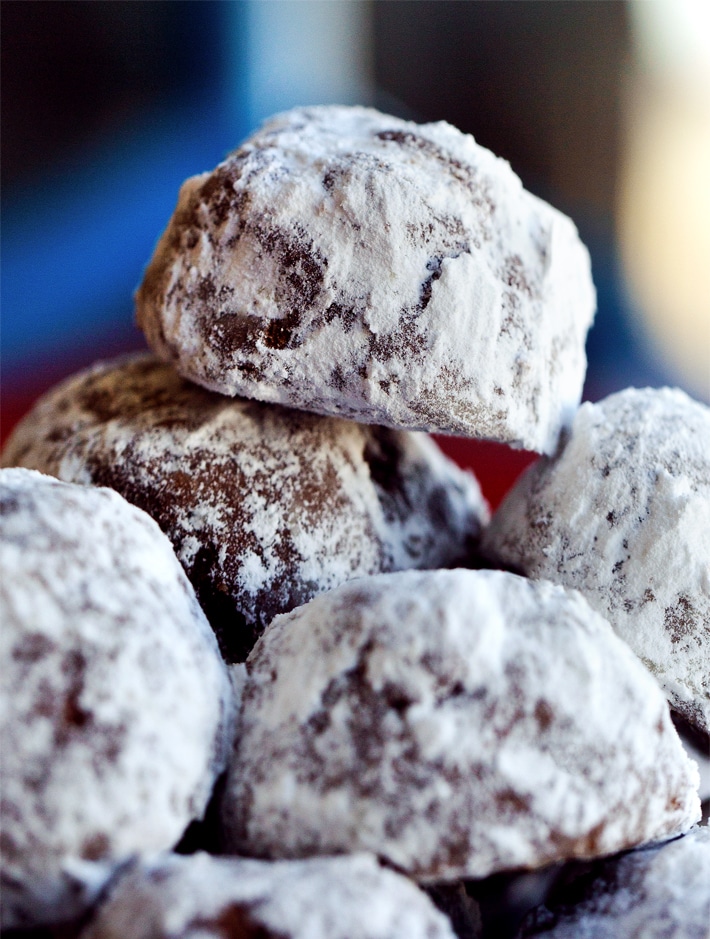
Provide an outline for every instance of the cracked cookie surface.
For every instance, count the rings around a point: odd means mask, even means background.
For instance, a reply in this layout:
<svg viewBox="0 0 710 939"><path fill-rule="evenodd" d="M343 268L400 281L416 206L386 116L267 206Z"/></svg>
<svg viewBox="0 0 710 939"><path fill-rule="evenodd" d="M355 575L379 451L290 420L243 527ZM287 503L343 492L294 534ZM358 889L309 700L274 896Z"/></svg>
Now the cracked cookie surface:
<svg viewBox="0 0 710 939"><path fill-rule="evenodd" d="M157 248L137 295L137 317L151 347L185 376L215 390L382 425L502 440L547 453L554 450L559 431L579 403L586 364L584 341L596 307L588 255L569 219L526 191L509 165L445 122L417 125L363 107L300 108L272 119L213 171L185 181L174 215Z"/></svg>

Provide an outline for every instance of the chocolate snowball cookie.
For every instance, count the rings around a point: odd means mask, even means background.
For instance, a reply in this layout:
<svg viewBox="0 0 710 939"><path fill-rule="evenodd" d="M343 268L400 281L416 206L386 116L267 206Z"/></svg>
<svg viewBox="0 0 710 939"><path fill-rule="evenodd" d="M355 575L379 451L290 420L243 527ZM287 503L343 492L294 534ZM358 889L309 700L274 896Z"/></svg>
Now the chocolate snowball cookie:
<svg viewBox="0 0 710 939"><path fill-rule="evenodd" d="M552 453L560 430L579 403L586 366L584 343L596 307L588 254L569 219L524 190L509 165L445 122L417 125L362 107L316 107L297 109L273 118L212 172L186 180L175 212L137 292L137 317L151 347L185 376L213 390L382 425L496 439Z"/></svg>
<svg viewBox="0 0 710 939"><path fill-rule="evenodd" d="M130 856L172 848L192 819L201 817L231 743L234 706L229 679L213 635L169 543L152 520L113 491L73 486L25 469L0 470L0 724L2 811L2 928L69 920L89 905L116 867Z"/></svg>
<svg viewBox="0 0 710 939"><path fill-rule="evenodd" d="M674 708L701 731L710 733L710 409L675 389L627 389L596 404L584 404L579 410L563 451L553 459L539 461L523 476L500 507L487 532L484 550L495 559L516 567L531 577L542 577L580 590L657 677Z"/></svg>
<svg viewBox="0 0 710 939"><path fill-rule="evenodd" d="M373 857L365 855L297 861L270 862L196 854L186 857L171 855L137 867L121 879L80 939L259 939L456 939L446 918L417 887L403 876L380 867Z"/></svg>
<svg viewBox="0 0 710 939"><path fill-rule="evenodd" d="M266 624L275 616L354 576L408 568L431 568L467 564L489 512L473 476L460 470L424 435L394 431L213 394L180 379L172 368L147 355L97 366L68 380L46 396L16 430L3 455L5 465L25 465L70 481L110 486L151 515L168 535L219 638L226 660L243 660Z"/></svg>
<svg viewBox="0 0 710 939"><path fill-rule="evenodd" d="M350 582L273 621L249 656L239 735L221 807L227 845L243 853L274 858L369 850L423 882L485 877L497 871L536 867L565 858L598 856L686 830L700 817L697 768L684 753L659 687L627 647L577 593L501 571L454 570L381 575Z"/></svg>
<svg viewBox="0 0 710 939"><path fill-rule="evenodd" d="M604 863L591 876L569 884L567 893L560 888L555 899L529 916L524 923L518 939L543 936L547 939L707 939L710 935L710 828L695 828L683 837L660 846L632 852Z"/></svg>

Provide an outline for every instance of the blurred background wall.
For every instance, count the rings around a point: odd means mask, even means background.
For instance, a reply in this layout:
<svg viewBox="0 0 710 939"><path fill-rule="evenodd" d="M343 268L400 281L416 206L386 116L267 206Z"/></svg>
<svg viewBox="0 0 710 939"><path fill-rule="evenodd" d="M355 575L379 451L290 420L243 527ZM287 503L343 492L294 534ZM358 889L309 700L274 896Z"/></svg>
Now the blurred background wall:
<svg viewBox="0 0 710 939"><path fill-rule="evenodd" d="M526 186L572 216L591 252L600 308L588 342L589 366L585 397L594 399L628 385L673 383L710 402L710 4L705 0L621 0L562 2L530 0L225 0L221 2L102 0L3 0L2 7L2 377L4 434L33 398L60 377L97 358L143 345L132 323L132 295L186 176L211 168L268 114L298 104L339 102L369 104L415 120L449 120L509 161Z"/></svg>

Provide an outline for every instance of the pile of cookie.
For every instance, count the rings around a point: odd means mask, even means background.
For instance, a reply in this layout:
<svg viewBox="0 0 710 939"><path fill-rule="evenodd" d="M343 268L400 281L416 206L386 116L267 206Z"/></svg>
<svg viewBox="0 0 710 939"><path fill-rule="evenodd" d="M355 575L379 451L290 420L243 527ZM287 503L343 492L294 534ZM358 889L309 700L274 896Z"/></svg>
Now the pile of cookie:
<svg viewBox="0 0 710 939"><path fill-rule="evenodd" d="M474 898L487 877L582 864L593 885L575 910L554 898L525 922L522 934L570 935L596 916L601 935L655 934L706 937L710 911L710 839L699 821L698 773L672 723L669 704L706 746L710 724L710 410L676 390L629 390L580 408L586 337L596 306L588 255L569 219L524 190L507 164L446 123L416 125L364 108L325 107L294 110L271 120L212 172L187 180L137 295L137 316L152 352L96 365L50 391L15 430L3 454L0 478L2 585L2 927L26 931L46 926L88 939L235 937L405 939L494 935ZM448 461L429 436L431 432L490 439L542 453L492 518L475 478Z"/></svg>

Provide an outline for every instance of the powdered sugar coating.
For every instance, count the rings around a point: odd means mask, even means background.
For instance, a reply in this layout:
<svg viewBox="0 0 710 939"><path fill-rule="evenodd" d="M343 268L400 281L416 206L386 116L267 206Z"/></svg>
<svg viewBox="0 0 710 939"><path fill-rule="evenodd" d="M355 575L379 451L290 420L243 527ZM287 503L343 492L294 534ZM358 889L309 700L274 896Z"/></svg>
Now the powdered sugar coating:
<svg viewBox="0 0 710 939"><path fill-rule="evenodd" d="M522 477L497 512L486 535L485 551L533 577L542 577L580 590L657 677L674 707L700 729L710 733L710 409L675 389L627 389L596 404L583 404L575 418L569 440L556 459L539 461Z"/></svg>
<svg viewBox="0 0 710 939"><path fill-rule="evenodd" d="M445 122L417 125L362 107L299 108L271 119L213 172L186 180L173 217L156 250L137 295L137 317L151 347L187 377L215 390L382 425L496 439L552 453L561 427L579 404L586 365L584 341L596 307L588 254L569 219L527 192L506 163Z"/></svg>
<svg viewBox="0 0 710 939"><path fill-rule="evenodd" d="M200 853L189 857L167 856L134 869L117 886L81 939L286 939L455 939L447 920L415 885L400 875L380 867L374 858L365 854L300 861L267 862L237 858L217 858Z"/></svg>
<svg viewBox="0 0 710 939"><path fill-rule="evenodd" d="M685 756L660 689L632 653L577 593L505 572L455 570L390 574L353 581L272 622L248 659L241 728L223 802L224 825L229 844L236 850L265 857L294 857L362 849L372 851L424 882L484 876L500 870L536 867L562 858L598 856L685 830L699 817L696 766Z"/></svg>
<svg viewBox="0 0 710 939"><path fill-rule="evenodd" d="M461 471L424 435L393 431L217 395L181 380L173 369L148 355L98 366L71 379L48 394L16 430L3 455L4 464L20 464L76 482L110 486L153 516L170 538L230 661L244 659L264 626L275 616L354 576L406 568L442 567L467 563L489 512L473 475Z"/></svg>
<svg viewBox="0 0 710 939"><path fill-rule="evenodd" d="M2 705L2 927L57 921L77 914L90 902L117 864L131 855L172 848L191 820L202 816L216 776L224 769L232 734L233 704L229 679L213 635L167 539L149 517L109 490L73 486L21 468L0 471L0 620L0 698Z"/></svg>
<svg viewBox="0 0 710 939"><path fill-rule="evenodd" d="M695 828L682 838L660 846L633 852L605 863L576 903L565 903L563 899L551 909L542 909L530 916L524 925L519 938L544 935L548 939L707 939L710 934L710 828Z"/></svg>

